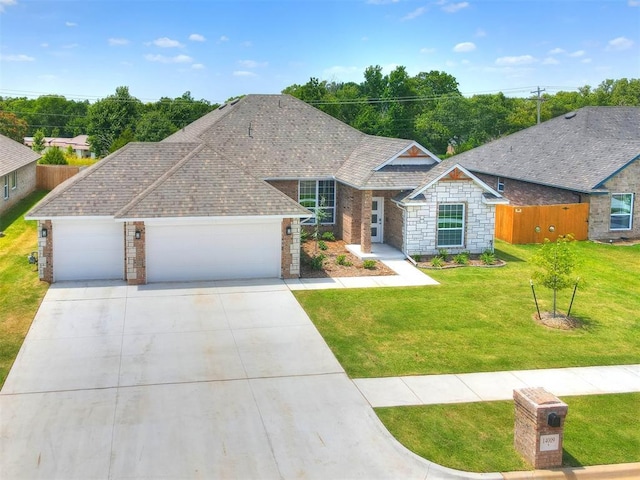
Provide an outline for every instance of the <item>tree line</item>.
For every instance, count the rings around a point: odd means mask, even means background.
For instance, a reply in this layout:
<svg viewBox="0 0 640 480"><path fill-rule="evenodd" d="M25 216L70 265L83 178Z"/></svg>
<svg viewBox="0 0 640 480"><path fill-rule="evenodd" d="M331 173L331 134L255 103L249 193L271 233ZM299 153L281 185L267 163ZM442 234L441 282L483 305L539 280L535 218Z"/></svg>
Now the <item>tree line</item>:
<svg viewBox="0 0 640 480"><path fill-rule="evenodd" d="M451 145L458 153L535 124L539 100L541 122L585 106L608 106L615 105L640 106L640 79L605 80L595 88L587 85L572 91L561 91L528 98L508 97L502 93L480 94L468 97L461 94L457 80L452 75L439 71L422 72L412 77L402 65L385 75L379 65L366 67L363 82L330 82L312 78L307 83L288 86L282 91L315 106L330 115L368 134L414 140L442 156ZM24 136L73 137L80 134L88 134L92 151L101 157L120 148L130 141L159 141L217 107L208 101L194 99L189 91L176 98L164 97L153 103L144 103L130 94L127 86L116 87L115 93L95 102L68 100L64 96L46 95L33 99L0 97L0 133L21 142Z"/></svg>
<svg viewBox="0 0 640 480"><path fill-rule="evenodd" d="M116 150L130 141L159 141L219 106L203 99L199 100L194 99L189 91L176 98L164 97L153 103L144 103L130 94L127 86L117 87L115 93L93 103L68 99L63 96L45 95L35 99L21 98L0 98L0 133L21 142L25 136L64 137L74 137L81 134L89 134L89 143L93 152L100 157Z"/></svg>
<svg viewBox="0 0 640 480"><path fill-rule="evenodd" d="M364 71L364 82L330 82L312 78L304 85L293 84L283 91L310 104L368 134L414 140L440 155L444 155L450 145L457 153L480 145L498 137L532 126L537 122L538 96L527 98L507 97L502 93L462 96L457 80L449 74L439 71L421 72L414 76L408 74L405 67L399 66L385 76L380 66L370 66ZM585 106L640 106L640 79L622 79L616 80L607 79L595 88L584 86L575 91L562 91L540 95L540 120L544 121Z"/></svg>

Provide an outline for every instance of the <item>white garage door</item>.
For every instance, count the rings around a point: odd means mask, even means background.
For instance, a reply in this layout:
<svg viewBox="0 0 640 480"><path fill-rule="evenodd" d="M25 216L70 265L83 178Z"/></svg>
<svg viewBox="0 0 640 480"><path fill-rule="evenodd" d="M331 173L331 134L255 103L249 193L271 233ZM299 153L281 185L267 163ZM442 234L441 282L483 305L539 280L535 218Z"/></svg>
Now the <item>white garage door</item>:
<svg viewBox="0 0 640 480"><path fill-rule="evenodd" d="M53 221L53 265L54 281L73 280L124 279L124 225L111 220L105 221Z"/></svg>
<svg viewBox="0 0 640 480"><path fill-rule="evenodd" d="M281 241L281 221L277 219L264 223L248 223L193 225L146 225L146 265L148 282L233 279L256 278L271 278L280 276Z"/></svg>

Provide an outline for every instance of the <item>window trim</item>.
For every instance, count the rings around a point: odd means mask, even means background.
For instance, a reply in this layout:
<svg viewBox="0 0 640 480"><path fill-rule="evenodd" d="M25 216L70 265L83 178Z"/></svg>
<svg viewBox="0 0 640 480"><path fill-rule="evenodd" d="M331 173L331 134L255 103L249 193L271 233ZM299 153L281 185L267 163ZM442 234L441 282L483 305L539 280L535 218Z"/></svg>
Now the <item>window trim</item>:
<svg viewBox="0 0 640 480"><path fill-rule="evenodd" d="M454 203L442 203L438 204L437 208L436 221L436 244L437 248L459 248L465 246L466 218L466 203L456 202ZM459 228L439 228L440 218L440 208L443 206L462 206L462 226ZM461 243L459 244L440 244L439 239L439 231L460 231L461 235L460 237Z"/></svg>
<svg viewBox="0 0 640 480"><path fill-rule="evenodd" d="M332 221L328 222L321 222L321 225L335 225L336 221L336 206L337 188L335 179L300 179L298 182L298 203L312 211L317 207L320 195L320 182L332 182L333 186L333 192L332 205L321 207L325 210L332 210ZM315 182L315 191L314 206L307 206L302 203L301 194L301 186L303 182ZM310 225L315 224L315 215L313 215L309 218L300 222L304 225Z"/></svg>
<svg viewBox="0 0 640 480"><path fill-rule="evenodd" d="M497 177L497 191L500 192L504 192L505 187L504 178L500 177Z"/></svg>
<svg viewBox="0 0 640 480"><path fill-rule="evenodd" d="M634 193L630 192L624 192L620 193L612 193L610 199L609 229L611 231L628 231L633 229L633 218L634 202L635 198ZM627 195L631 197L630 210L628 214L612 214L613 202L615 196L627 196ZM620 228L612 228L612 218L615 217L629 217L628 227Z"/></svg>
<svg viewBox="0 0 640 480"><path fill-rule="evenodd" d="M7 200L9 197L9 176L7 173L3 178L3 194L4 200Z"/></svg>
<svg viewBox="0 0 640 480"><path fill-rule="evenodd" d="M14 171L9 175L11 175L10 182L11 186L11 190L15 190L17 187L17 171L18 170Z"/></svg>

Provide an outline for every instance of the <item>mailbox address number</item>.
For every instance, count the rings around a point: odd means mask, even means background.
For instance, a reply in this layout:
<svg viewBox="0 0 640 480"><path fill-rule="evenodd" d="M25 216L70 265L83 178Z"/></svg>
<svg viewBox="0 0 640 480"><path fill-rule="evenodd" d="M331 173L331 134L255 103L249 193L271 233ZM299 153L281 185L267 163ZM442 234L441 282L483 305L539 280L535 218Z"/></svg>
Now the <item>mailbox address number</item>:
<svg viewBox="0 0 640 480"><path fill-rule="evenodd" d="M559 449L559 445L560 441L559 434L553 434L549 435L540 435L540 451L554 451Z"/></svg>

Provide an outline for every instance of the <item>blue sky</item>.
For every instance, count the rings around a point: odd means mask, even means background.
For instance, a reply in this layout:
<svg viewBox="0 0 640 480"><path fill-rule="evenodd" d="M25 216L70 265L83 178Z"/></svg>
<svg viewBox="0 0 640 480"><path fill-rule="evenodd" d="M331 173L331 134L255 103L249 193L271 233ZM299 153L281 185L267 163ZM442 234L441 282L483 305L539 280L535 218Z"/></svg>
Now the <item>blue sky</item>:
<svg viewBox="0 0 640 480"><path fill-rule="evenodd" d="M70 98L95 100L114 93L116 86L127 85L133 95L144 101L154 101L163 96L176 97L189 90L195 98L221 103L229 97L249 93L277 93L293 83L305 84L311 76L326 80L362 82L366 66L381 65L386 73L403 64L412 76L422 71L438 70L454 75L463 94L503 92L508 95L527 96L537 85L551 93L587 85L596 86L605 79L640 78L640 0L558 0L552 1L486 0L452 1L374 0L101 0L0 0L0 95L36 97L41 94L62 94Z"/></svg>

